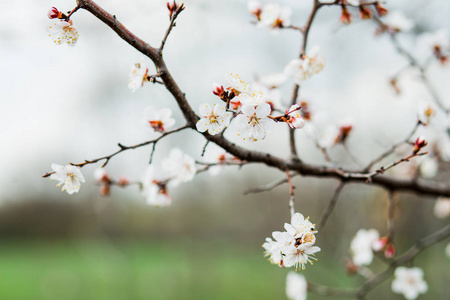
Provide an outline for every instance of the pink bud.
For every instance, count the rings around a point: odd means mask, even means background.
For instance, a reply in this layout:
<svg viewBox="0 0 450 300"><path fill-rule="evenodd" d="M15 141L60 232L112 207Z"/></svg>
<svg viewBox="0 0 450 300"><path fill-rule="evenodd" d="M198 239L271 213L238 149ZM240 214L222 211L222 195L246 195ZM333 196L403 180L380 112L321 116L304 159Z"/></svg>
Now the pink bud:
<svg viewBox="0 0 450 300"><path fill-rule="evenodd" d="M384 254L386 258L390 258L394 257L395 253L395 246L391 243L389 243L386 248Z"/></svg>
<svg viewBox="0 0 450 300"><path fill-rule="evenodd" d="M421 136L416 139L414 146L413 154L417 154L421 149L427 145L427 143L424 137Z"/></svg>
<svg viewBox="0 0 450 300"><path fill-rule="evenodd" d="M376 10L379 16L383 16L387 14L388 12L388 10L386 8L382 7L380 3L378 1L375 5Z"/></svg>
<svg viewBox="0 0 450 300"><path fill-rule="evenodd" d="M52 19L59 18L63 15L62 14L57 8L53 7L48 11L48 15L49 19Z"/></svg>
<svg viewBox="0 0 450 300"><path fill-rule="evenodd" d="M213 93L221 98L223 98L224 93L224 89L223 86L217 83L213 83Z"/></svg>
<svg viewBox="0 0 450 300"><path fill-rule="evenodd" d="M361 19L370 19L372 16L372 12L370 10L363 6L360 6L360 15Z"/></svg>
<svg viewBox="0 0 450 300"><path fill-rule="evenodd" d="M129 184L129 180L126 177L122 176L122 178L121 176L117 182L117 185L120 186L126 186Z"/></svg>
<svg viewBox="0 0 450 300"><path fill-rule="evenodd" d="M171 0L167 2L167 7L169 11L169 16L172 17L173 13L177 11L179 7L175 0Z"/></svg>
<svg viewBox="0 0 450 300"><path fill-rule="evenodd" d="M108 196L110 193L110 186L109 184L105 184L100 187L100 195L103 196Z"/></svg>
<svg viewBox="0 0 450 300"><path fill-rule="evenodd" d="M347 24L351 23L352 19L352 15L348 12L347 8L345 6L342 8L342 12L341 15L340 20L343 24Z"/></svg>

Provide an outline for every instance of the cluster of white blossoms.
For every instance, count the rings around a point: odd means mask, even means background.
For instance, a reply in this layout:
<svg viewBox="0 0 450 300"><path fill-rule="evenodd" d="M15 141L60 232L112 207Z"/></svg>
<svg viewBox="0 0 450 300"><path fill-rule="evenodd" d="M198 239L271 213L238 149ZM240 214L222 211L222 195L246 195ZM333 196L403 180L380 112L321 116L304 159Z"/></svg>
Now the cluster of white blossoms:
<svg viewBox="0 0 450 300"><path fill-rule="evenodd" d="M411 300L416 299L420 294L424 294L428 291L428 287L427 283L423 280L424 274L422 269L415 267L411 268L403 267L397 267L394 274L395 278L391 286L393 293L403 294L406 299Z"/></svg>
<svg viewBox="0 0 450 300"><path fill-rule="evenodd" d="M269 257L270 262L281 267L293 267L304 270L307 263L313 264L313 260L318 260L313 257L315 253L320 251L320 247L314 246L316 239L314 234L316 234L315 225L310 222L308 217L306 220L301 213L295 213L290 222L285 224L285 232L276 231L272 233L273 240L270 238L266 238L266 242L262 245L265 250L265 255Z"/></svg>
<svg viewBox="0 0 450 300"><path fill-rule="evenodd" d="M289 272L286 279L286 294L288 299L295 300L306 300L307 298L307 282L304 276L295 272Z"/></svg>
<svg viewBox="0 0 450 300"><path fill-rule="evenodd" d="M128 84L128 88L132 90L132 92L134 92L138 89L143 86L144 82L148 81L148 68L144 62L142 58L138 63L136 63L132 66L130 70Z"/></svg>
<svg viewBox="0 0 450 300"><path fill-rule="evenodd" d="M287 76L292 77L297 84L300 84L307 79L318 73L323 69L325 61L323 57L319 56L320 47L314 45L307 54L303 54L300 59L295 59L290 62L285 68L284 72Z"/></svg>
<svg viewBox="0 0 450 300"><path fill-rule="evenodd" d="M248 4L248 9L251 14L255 15L258 21L258 26L263 27L274 29L279 29L285 27L291 26L291 22L292 8L285 6L281 6L277 3L267 4L263 6L260 2L256 1L250 1Z"/></svg>
<svg viewBox="0 0 450 300"><path fill-rule="evenodd" d="M172 112L169 108L161 108L157 109L153 107L146 107L144 111L145 125L157 132L163 133L173 126L175 123L175 119L171 118Z"/></svg>
<svg viewBox="0 0 450 300"><path fill-rule="evenodd" d="M50 177L51 180L55 180L59 181L56 187L60 187L62 184L62 191L66 191L69 194L77 193L80 190L81 182L86 182L80 170L80 168L72 165L68 165L64 166L56 164L52 164L51 167L54 172Z"/></svg>

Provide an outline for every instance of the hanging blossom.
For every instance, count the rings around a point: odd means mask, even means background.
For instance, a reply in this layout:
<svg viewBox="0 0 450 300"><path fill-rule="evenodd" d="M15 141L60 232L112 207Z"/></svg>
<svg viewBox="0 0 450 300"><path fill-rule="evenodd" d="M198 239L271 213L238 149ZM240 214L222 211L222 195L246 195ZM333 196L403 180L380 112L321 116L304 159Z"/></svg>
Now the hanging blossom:
<svg viewBox="0 0 450 300"><path fill-rule="evenodd" d="M58 187L63 185L62 190L63 191L65 190L68 194L72 194L78 192L81 186L81 182L86 182L79 168L75 166L69 165L64 166L56 164L52 164L51 167L55 173L50 176L50 179L60 181L56 186Z"/></svg>
<svg viewBox="0 0 450 300"><path fill-rule="evenodd" d="M76 28L73 24L72 20L67 21L61 20L54 20L50 26L48 27L49 35L53 40L56 45L66 44L72 47L76 44L79 36L78 32Z"/></svg>
<svg viewBox="0 0 450 300"><path fill-rule="evenodd" d="M224 103L217 103L212 106L205 104L201 104L199 107L199 114L200 120L196 123L196 127L199 132L203 132L208 131L209 134L214 135L219 133L227 127L230 123L231 113L226 111L226 107Z"/></svg>
<svg viewBox="0 0 450 300"><path fill-rule="evenodd" d="M427 283L423 279L424 274L422 269L415 267L411 268L401 267L397 267L394 274L395 278L392 284L391 288L394 293L402 294L406 299L411 300L416 299L420 294L424 294L428 291L428 287Z"/></svg>
<svg viewBox="0 0 450 300"><path fill-rule="evenodd" d="M163 171L167 174L173 184L177 185L181 182L186 182L191 181L194 177L196 173L195 160L188 155L183 153L179 148L175 148L170 151L168 158L163 159L162 163L162 167Z"/></svg>
<svg viewBox="0 0 450 300"><path fill-rule="evenodd" d="M158 180L154 177L156 172L153 166L149 166L147 169L143 179L143 192L146 198L146 203L153 206L162 207L170 206L172 202L172 199L167 190L167 181Z"/></svg>
<svg viewBox="0 0 450 300"><path fill-rule="evenodd" d="M319 56L320 47L314 46L306 55L302 55L300 59L294 59L286 66L284 71L287 76L292 77L297 84L301 84L305 80L320 72L323 69L325 61L323 57Z"/></svg>
<svg viewBox="0 0 450 300"><path fill-rule="evenodd" d="M145 63L144 63L142 59L140 62L134 64L131 69L129 75L128 88L132 90L132 92L134 92L138 89L143 86L144 82L148 81L148 69Z"/></svg>
<svg viewBox="0 0 450 300"><path fill-rule="evenodd" d="M163 108L157 109L153 107L146 107L144 111L145 122L146 126L148 126L156 132L162 133L166 131L170 128L175 124L175 119L171 118L172 112L169 108Z"/></svg>
<svg viewBox="0 0 450 300"><path fill-rule="evenodd" d="M350 251L352 255L352 259L354 264L359 266L366 265L370 265L374 257L373 250L374 243L376 243L379 239L379 232L375 229L365 230L367 229L360 229L355 236L351 242L350 247Z"/></svg>
<svg viewBox="0 0 450 300"><path fill-rule="evenodd" d="M262 245L265 250L265 256L269 256L269 261L282 267L293 267L304 270L307 263L313 264L314 254L320 251L320 247L314 246L316 240L315 235L318 231L315 231L315 225L310 222L308 217L306 220L300 213L296 213L292 218L290 224L286 223L285 226L286 232L280 232L276 231L272 233L273 240L270 238L266 238L266 242Z"/></svg>
<svg viewBox="0 0 450 300"><path fill-rule="evenodd" d="M429 124L432 117L435 116L437 110L435 105L431 103L421 103L423 104L419 105L418 114L418 118L422 124L428 125Z"/></svg>
<svg viewBox="0 0 450 300"><path fill-rule="evenodd" d="M286 294L288 299L295 300L306 300L307 298L307 282L304 276L295 272L289 272L286 279Z"/></svg>

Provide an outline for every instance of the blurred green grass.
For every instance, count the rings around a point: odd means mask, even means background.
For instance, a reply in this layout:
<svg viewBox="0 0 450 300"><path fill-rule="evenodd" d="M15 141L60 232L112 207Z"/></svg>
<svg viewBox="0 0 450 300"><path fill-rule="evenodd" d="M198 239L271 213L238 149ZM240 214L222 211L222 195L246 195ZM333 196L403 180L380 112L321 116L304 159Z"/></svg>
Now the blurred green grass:
<svg viewBox="0 0 450 300"><path fill-rule="evenodd" d="M285 299L285 278L287 271L269 264L263 256L263 251L260 246L250 247L233 245L225 241L195 242L190 240L148 241L70 240L16 240L2 243L0 249L0 300L81 299L85 300L120 299Z"/></svg>

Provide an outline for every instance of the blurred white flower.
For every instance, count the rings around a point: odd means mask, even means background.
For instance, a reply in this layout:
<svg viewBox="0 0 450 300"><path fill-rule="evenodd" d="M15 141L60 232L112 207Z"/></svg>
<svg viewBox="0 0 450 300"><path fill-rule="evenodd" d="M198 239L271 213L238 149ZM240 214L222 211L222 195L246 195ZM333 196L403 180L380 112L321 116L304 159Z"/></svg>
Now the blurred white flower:
<svg viewBox="0 0 450 300"><path fill-rule="evenodd" d="M290 117L287 122L291 129L300 129L304 127L305 123L305 121L301 114L299 105L295 104L296 105L292 105L286 112L287 112L289 117Z"/></svg>
<svg viewBox="0 0 450 300"><path fill-rule="evenodd" d="M373 256L373 246L375 242L379 239L379 234L377 230L373 229L368 230L364 229L359 229L352 241L350 245L350 251L352 255L352 259L355 264L359 266L372 264Z"/></svg>
<svg viewBox="0 0 450 300"><path fill-rule="evenodd" d="M238 161L238 159L234 158L232 155L227 152L222 148L214 144L210 144L207 148L204 157L205 162L207 163L218 164L209 167L208 172L213 176L217 176L220 172L222 169L226 167L225 163L231 161Z"/></svg>
<svg viewBox="0 0 450 300"><path fill-rule="evenodd" d="M270 104L262 103L256 106L252 105L244 104L241 109L241 113L236 117L234 122L238 128L238 134L243 140L247 140L253 141L262 140L265 138L267 131L271 126L273 122L267 117L271 112Z"/></svg>
<svg viewBox="0 0 450 300"><path fill-rule="evenodd" d="M162 164L162 168L165 173L170 177L170 182L177 186L180 182L186 182L191 181L194 177L196 173L195 160L188 155L183 153L179 148L175 148L170 151L168 158L163 159Z"/></svg>
<svg viewBox="0 0 450 300"><path fill-rule="evenodd" d="M286 76L284 73L278 72L280 73L273 73L262 76L259 78L258 82L270 89L273 89L278 88L283 85L286 81Z"/></svg>
<svg viewBox="0 0 450 300"><path fill-rule="evenodd" d="M250 13L255 15L258 16L259 16L262 10L262 4L258 1L249 1L247 5L247 8Z"/></svg>
<svg viewBox="0 0 450 300"><path fill-rule="evenodd" d="M286 294L288 299L295 300L306 300L307 298L307 283L305 277L295 272L289 272L286 279Z"/></svg>
<svg viewBox="0 0 450 300"><path fill-rule="evenodd" d="M104 168L99 168L94 171L94 179L99 182L110 182L111 180L108 174Z"/></svg>
<svg viewBox="0 0 450 300"><path fill-rule="evenodd" d="M395 278L392 284L391 288L394 293L403 294L404 297L409 300L415 299L421 294L426 293L428 289L428 285L423 279L423 273L422 269L414 267L415 268L397 267L394 274Z"/></svg>
<svg viewBox="0 0 450 300"><path fill-rule="evenodd" d="M324 58L318 55L320 49L318 46L314 46L308 53L307 55L303 55L300 59L295 59L290 62L285 68L284 72L287 76L292 77L297 84L301 84L305 80L320 72L323 69L325 61Z"/></svg>
<svg viewBox="0 0 450 300"><path fill-rule="evenodd" d="M438 173L439 169L439 164L436 158L428 157L426 157L421 163L419 169L420 167L420 172L422 177L427 178L431 178L435 177Z"/></svg>
<svg viewBox="0 0 450 300"><path fill-rule="evenodd" d="M390 27L397 31L408 31L414 28L414 22L406 16L404 12L399 10L394 10L396 11L391 11L384 17L383 22Z"/></svg>
<svg viewBox="0 0 450 300"><path fill-rule="evenodd" d="M147 81L147 75L148 69L143 60L142 58L138 63L134 64L131 69L129 75L128 88L132 90L132 92L134 92L141 87L142 87L144 82Z"/></svg>
<svg viewBox="0 0 450 300"><path fill-rule="evenodd" d="M162 133L166 131L170 128L175 124L175 119L171 118L172 112L169 108L161 108L157 109L153 107L146 107L144 110L145 125L157 132L161 132Z"/></svg>
<svg viewBox="0 0 450 300"><path fill-rule="evenodd" d="M426 57L433 55L445 62L447 56L450 49L450 42L449 35L446 29L441 29L433 33L429 33L427 32L422 34L417 38L418 50L419 55Z"/></svg>
<svg viewBox="0 0 450 300"><path fill-rule="evenodd" d="M450 138L449 138L447 133L445 133L438 139L437 144L437 148L440 159L441 159L446 162L449 162L450 160ZM449 130L450 132L450 129L446 129Z"/></svg>
<svg viewBox="0 0 450 300"><path fill-rule="evenodd" d="M153 206L162 207L170 206L172 202L172 198L167 191L167 185L165 182L157 180L155 177L155 170L153 166L149 166L147 169L143 179L143 192L146 198L146 203Z"/></svg>
<svg viewBox="0 0 450 300"><path fill-rule="evenodd" d="M283 7L276 3L272 4L268 4L264 6L260 15L260 20L258 25L262 27L268 27L273 29L277 29L289 26L291 25L291 17L292 11L290 7L284 6Z"/></svg>
<svg viewBox="0 0 450 300"><path fill-rule="evenodd" d="M69 46L73 47L76 43L78 39L79 35L77 29L73 25L71 19L69 22L65 21L61 21L57 19L58 20L53 20L51 24L48 28L49 36L53 38L53 40L56 45L61 45L63 42Z"/></svg>
<svg viewBox="0 0 450 300"><path fill-rule="evenodd" d="M258 92L253 93L253 99L250 97L246 97L243 99L246 103L251 105L254 103L258 103L264 102L268 103L271 107L271 111L282 108L281 99L281 93L279 89L275 88L269 88L260 82L252 83L252 88Z"/></svg>
<svg viewBox="0 0 450 300"><path fill-rule="evenodd" d="M434 207L434 213L437 218L446 218L450 216L450 198L439 197L437 200Z"/></svg>
<svg viewBox="0 0 450 300"><path fill-rule="evenodd" d="M420 121L424 124L428 124L433 116L436 114L436 107L434 104L430 103L423 103L419 105L418 113L418 117Z"/></svg>
<svg viewBox="0 0 450 300"><path fill-rule="evenodd" d="M79 190L82 182L86 182L79 168L75 166L69 165L64 166L56 164L52 164L51 167L55 173L50 176L50 179L60 181L56 186L58 187L63 185L62 190L67 192L69 194L77 193Z"/></svg>
<svg viewBox="0 0 450 300"><path fill-rule="evenodd" d="M227 127L230 123L231 113L227 112L226 108L224 103L217 103L212 106L205 104L201 104L199 107L199 116L200 118L196 125L196 127L199 132L203 132L208 131L209 134L214 135L219 133Z"/></svg>

